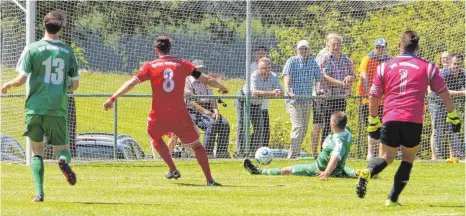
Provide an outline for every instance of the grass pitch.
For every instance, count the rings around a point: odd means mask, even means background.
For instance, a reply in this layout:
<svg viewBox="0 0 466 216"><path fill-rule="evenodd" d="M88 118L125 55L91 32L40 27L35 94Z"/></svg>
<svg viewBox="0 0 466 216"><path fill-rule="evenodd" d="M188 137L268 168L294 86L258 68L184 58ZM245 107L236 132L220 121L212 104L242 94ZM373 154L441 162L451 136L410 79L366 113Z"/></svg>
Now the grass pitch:
<svg viewBox="0 0 466 216"><path fill-rule="evenodd" d="M221 161L210 161L214 177L224 187L207 187L201 170L196 161L176 161L182 176L180 180L165 180L164 173L167 169L163 162L155 161L116 163L84 163L72 165L78 176L77 186L71 186L66 183L56 164L47 164L45 174L45 203L30 203L30 197L35 193L29 167L15 164L2 164L1 183L2 189L1 215L219 215L465 215L465 165L427 162L417 162L414 166L410 181L399 200L405 206L393 208L385 207L384 203L392 184L392 179L400 162L395 162L382 173L379 179L371 180L366 198L361 200L355 194L356 179L342 179L332 178L324 182L315 177L277 176L252 176L242 168L242 161L237 160ZM274 161L268 167L282 167L298 163L309 163L308 161ZM348 161L349 165L356 168L366 167L366 161Z"/></svg>

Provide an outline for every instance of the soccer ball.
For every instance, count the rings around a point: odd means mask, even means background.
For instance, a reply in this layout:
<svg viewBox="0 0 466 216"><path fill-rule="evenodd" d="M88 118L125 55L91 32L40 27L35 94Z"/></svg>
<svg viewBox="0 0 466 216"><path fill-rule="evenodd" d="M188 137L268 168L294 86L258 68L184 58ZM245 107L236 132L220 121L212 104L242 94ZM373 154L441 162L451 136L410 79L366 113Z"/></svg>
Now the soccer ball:
<svg viewBox="0 0 466 216"><path fill-rule="evenodd" d="M255 154L255 160L260 164L265 165L269 164L272 160L272 154L273 154L270 148L266 147L262 147L258 149Z"/></svg>

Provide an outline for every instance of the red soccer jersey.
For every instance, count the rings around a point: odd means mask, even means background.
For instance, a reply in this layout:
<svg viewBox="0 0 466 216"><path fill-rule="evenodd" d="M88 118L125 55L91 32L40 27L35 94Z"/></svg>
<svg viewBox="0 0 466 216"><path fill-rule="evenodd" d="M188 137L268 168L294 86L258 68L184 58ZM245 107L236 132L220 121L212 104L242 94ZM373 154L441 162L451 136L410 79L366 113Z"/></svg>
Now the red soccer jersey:
<svg viewBox="0 0 466 216"><path fill-rule="evenodd" d="M418 123L423 123L424 103L425 97L428 85L433 92L440 93L447 90L445 83L439 74L439 70L435 65L413 55L406 54L402 54L378 66L376 74L373 84L370 90L370 96L377 97L384 96L384 111L382 120L384 123L392 121L398 121Z"/></svg>
<svg viewBox="0 0 466 216"><path fill-rule="evenodd" d="M179 120L189 115L186 106L184 98L184 90L186 77L191 75L195 68L189 61L171 56L163 56L153 61L145 63L135 77L141 82L148 80L151 80L152 94L152 108L149 117L149 122L160 121L168 121Z"/></svg>

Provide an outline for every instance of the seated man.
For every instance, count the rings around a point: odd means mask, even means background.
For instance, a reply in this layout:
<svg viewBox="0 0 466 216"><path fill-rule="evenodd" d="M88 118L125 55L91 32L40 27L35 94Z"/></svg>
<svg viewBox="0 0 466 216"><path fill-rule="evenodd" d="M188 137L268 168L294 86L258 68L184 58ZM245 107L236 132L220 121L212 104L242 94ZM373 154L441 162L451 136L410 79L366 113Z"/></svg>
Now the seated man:
<svg viewBox="0 0 466 216"><path fill-rule="evenodd" d="M244 161L244 166L246 170L252 174L261 175L288 175L313 176L317 176L322 180L327 180L329 176L340 177L357 177L357 171L347 166L346 165L346 159L350 152L352 143L352 134L348 127L346 127L347 123L347 118L344 112L336 112L331 117L330 125L332 133L328 135L323 144L323 149L314 163L310 164L299 164L284 168L275 168L262 170L254 166L250 160L246 158Z"/></svg>
<svg viewBox="0 0 466 216"><path fill-rule="evenodd" d="M230 131L229 122L224 117L220 115L217 105L217 100L210 98L203 98L201 99L192 99L188 101L188 110L196 126L204 131L204 143L207 153L210 157L214 157L214 145L217 143L215 158L229 158L228 147ZM187 95L213 95L212 89L203 83L190 76L186 78L185 93ZM198 71L203 72L203 62L200 60L195 60L192 62Z"/></svg>

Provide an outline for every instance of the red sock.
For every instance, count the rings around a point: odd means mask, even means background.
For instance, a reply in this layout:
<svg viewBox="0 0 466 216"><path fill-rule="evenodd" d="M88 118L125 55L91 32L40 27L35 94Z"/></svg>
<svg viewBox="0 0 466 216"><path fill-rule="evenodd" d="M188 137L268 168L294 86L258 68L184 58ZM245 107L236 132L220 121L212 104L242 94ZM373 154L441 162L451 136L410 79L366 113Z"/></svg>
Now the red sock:
<svg viewBox="0 0 466 216"><path fill-rule="evenodd" d="M176 167L173 161L168 148L166 144L162 138L161 138L156 141L154 140L152 144L157 151L158 153L164 161L168 166L171 172L172 171L176 169Z"/></svg>
<svg viewBox="0 0 466 216"><path fill-rule="evenodd" d="M207 154L204 147L198 142L198 143L193 145L192 147L194 151L196 158L204 173L207 181L213 181L213 179L211 175L210 167L208 159Z"/></svg>

